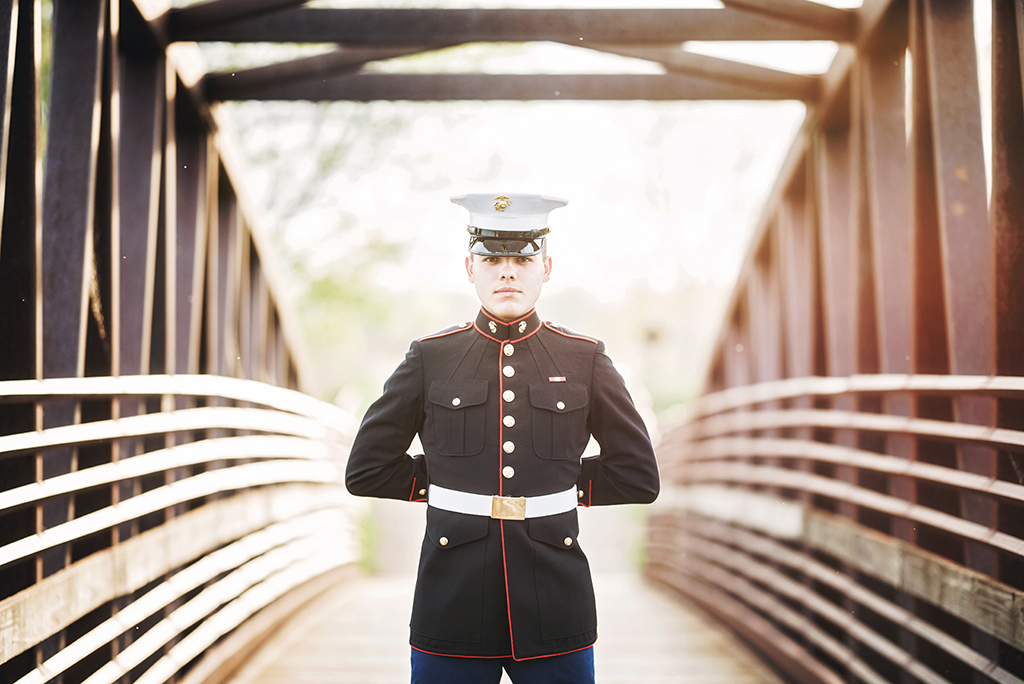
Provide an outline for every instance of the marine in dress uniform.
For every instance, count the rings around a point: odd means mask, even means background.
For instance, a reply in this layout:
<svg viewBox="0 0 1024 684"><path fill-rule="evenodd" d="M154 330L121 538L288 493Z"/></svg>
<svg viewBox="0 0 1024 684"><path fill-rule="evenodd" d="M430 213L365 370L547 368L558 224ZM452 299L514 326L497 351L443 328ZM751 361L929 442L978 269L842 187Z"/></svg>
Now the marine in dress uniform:
<svg viewBox="0 0 1024 684"><path fill-rule="evenodd" d="M470 253L466 266L483 304L476 318L412 342L404 360L385 384L383 395L368 409L352 447L345 479L352 494L428 503L411 621L411 646L419 653L453 657L471 667L466 659L505 659L512 664L588 650L597 638L596 607L588 561L578 541L577 507L652 502L659 492L659 478L652 443L621 379L600 341L542 320L532 306L540 292L537 265L542 264L545 281L551 265L544 248L548 213L566 201L537 195L463 195L451 199L470 210ZM592 434L600 445L600 456L580 459ZM414 435L419 434L424 455L406 454Z"/></svg>

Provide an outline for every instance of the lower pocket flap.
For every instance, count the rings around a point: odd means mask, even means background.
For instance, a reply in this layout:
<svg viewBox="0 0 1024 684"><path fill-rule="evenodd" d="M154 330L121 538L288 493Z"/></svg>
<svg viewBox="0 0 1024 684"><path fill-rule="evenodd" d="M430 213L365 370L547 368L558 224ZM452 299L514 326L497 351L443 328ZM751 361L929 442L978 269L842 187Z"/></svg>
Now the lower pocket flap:
<svg viewBox="0 0 1024 684"><path fill-rule="evenodd" d="M449 549L473 541L481 539L487 535L489 518L452 512L428 506L427 513L426 534L438 548Z"/></svg>
<svg viewBox="0 0 1024 684"><path fill-rule="evenodd" d="M571 548L576 544L579 530L577 512L573 510L561 514L530 519L528 534L533 539L560 548Z"/></svg>

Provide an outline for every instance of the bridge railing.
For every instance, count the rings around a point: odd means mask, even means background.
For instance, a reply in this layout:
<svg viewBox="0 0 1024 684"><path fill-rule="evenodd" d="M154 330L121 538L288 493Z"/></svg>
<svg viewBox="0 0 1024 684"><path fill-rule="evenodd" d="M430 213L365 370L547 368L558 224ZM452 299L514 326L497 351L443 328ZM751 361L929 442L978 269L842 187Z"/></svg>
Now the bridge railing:
<svg viewBox="0 0 1024 684"><path fill-rule="evenodd" d="M667 434L662 449L666 479L675 484L651 520L648 554L650 574L711 609L803 681L899 681L902 675L924 682L1021 681L1020 661L1009 657L1010 650L1024 651L1024 592L963 565L964 544L979 544L992 551L1004 569L1024 565L1024 541L1018 521L993 529L966 519L954 510L961 497L974 497L976 505L992 504L1010 513L1024 504L1024 484L883 452L887 440L912 441L939 451L976 446L996 450L1008 471L1024 471L1024 431L878 413L879 401L971 396L987 401L1024 398L1024 377L863 375L846 378L804 378L758 384L706 395L693 405L691 418ZM916 484L916 496L904 498L887 493L887 478L903 478ZM917 530L917 545L890 535L893 519L904 521ZM860 409L836 409L835 398L858 399ZM970 639L970 627L996 643L995 653L983 639Z"/></svg>
<svg viewBox="0 0 1024 684"><path fill-rule="evenodd" d="M203 71L197 45L167 42L168 0L15 0L0 4L0 380L0 682L216 682L289 612L344 574L356 558L354 517L338 475L353 427L344 413L294 390L317 391L303 353L296 312L288 304L271 250L240 185L241 167L228 122L196 90ZM242 11L248 3L226 3Z"/></svg>
<svg viewBox="0 0 1024 684"><path fill-rule="evenodd" d="M704 395L691 404L687 420L669 431L659 451L668 494L650 524L649 572L728 621L800 682L1024 682L1024 260L1024 97L1024 3L1012 0L978 3L967 0L866 0L857 12L856 37L841 46L768 199L708 361ZM979 78L978 18L991 12L991 82Z"/></svg>
<svg viewBox="0 0 1024 684"><path fill-rule="evenodd" d="M115 454L113 459L0 492L0 516L70 500L76 511L66 521L0 545L0 567L33 566L48 552L64 549L65 567L0 602L3 624L0 654L10 681L27 684L55 681L118 682L213 681L284 615L338 577L336 572L360 557L355 505L339 481L354 425L349 414L297 392L252 381L210 376L156 376L11 381L0 383L1 410L25 402L103 403L114 406L113 417L0 436L0 459L73 447L86 457L90 449ZM9 666L56 636L61 643L19 674ZM139 409L117 418L116 406L131 403Z"/></svg>

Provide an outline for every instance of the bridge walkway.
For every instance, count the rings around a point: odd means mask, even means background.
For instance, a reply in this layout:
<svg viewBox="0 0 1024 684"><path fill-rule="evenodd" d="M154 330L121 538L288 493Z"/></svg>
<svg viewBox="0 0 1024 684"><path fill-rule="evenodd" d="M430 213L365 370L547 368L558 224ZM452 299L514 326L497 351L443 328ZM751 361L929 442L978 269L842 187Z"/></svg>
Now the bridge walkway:
<svg viewBox="0 0 1024 684"><path fill-rule="evenodd" d="M581 536L595 573L600 636L595 651L597 682L608 684L783 684L780 680L747 646L696 606L644 581L632 569L631 549L637 544L643 519L630 506L588 510L581 515ZM408 621L414 587L415 541L422 532L422 511L396 502L377 502L377 523L387 544L380 550L382 576L360 576L342 583L299 612L235 674L228 684L399 684L409 679Z"/></svg>

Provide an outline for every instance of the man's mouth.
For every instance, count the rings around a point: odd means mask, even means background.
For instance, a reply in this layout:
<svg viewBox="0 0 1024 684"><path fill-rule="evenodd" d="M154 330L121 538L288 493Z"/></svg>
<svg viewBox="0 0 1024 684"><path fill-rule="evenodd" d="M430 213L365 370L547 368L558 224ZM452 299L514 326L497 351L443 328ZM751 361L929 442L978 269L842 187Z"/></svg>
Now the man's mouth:
<svg viewBox="0 0 1024 684"><path fill-rule="evenodd" d="M512 288L503 288L496 290L496 293L502 294L503 293L519 293L519 290Z"/></svg>

